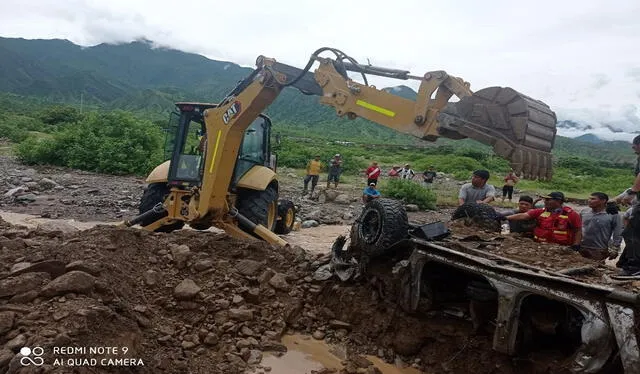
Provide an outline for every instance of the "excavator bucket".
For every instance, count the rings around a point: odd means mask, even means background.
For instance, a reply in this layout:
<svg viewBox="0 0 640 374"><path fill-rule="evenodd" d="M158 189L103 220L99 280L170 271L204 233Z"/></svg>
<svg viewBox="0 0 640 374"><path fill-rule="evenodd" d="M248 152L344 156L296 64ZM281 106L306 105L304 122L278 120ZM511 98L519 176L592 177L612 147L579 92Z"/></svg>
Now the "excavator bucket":
<svg viewBox="0 0 640 374"><path fill-rule="evenodd" d="M492 146L495 153L509 160L512 168L516 173L528 179L550 180L553 176L551 151L554 145L557 119L555 113L543 102L533 99L510 88L490 87L478 91L469 96L462 97L459 102L449 103L441 110L438 119L442 136L454 138L458 134L478 141L484 144Z"/></svg>

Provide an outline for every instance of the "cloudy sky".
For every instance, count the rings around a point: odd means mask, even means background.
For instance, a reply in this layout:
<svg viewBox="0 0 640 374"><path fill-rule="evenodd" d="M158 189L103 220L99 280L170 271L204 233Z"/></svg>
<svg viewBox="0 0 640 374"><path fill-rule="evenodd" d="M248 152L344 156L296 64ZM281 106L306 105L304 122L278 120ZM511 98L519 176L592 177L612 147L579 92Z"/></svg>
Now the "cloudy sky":
<svg viewBox="0 0 640 374"><path fill-rule="evenodd" d="M0 0L0 37L61 38L86 46L107 42L125 42L144 37L161 45L198 53L214 59L232 61L244 66L253 66L256 56L263 54L293 65L304 66L313 51L322 46L337 47L362 62L369 60L372 64L409 70L417 76L431 70L445 70L470 82L473 90L495 85L510 86L525 94L543 100L553 108L561 119L578 120L595 128L592 132L608 138L628 138L628 133L640 130L640 0L584 0L523 2L500 0L431 1L427 0L326 0L322 1L248 0L223 1L215 0L108 0ZM397 85L408 82L373 80L377 86ZM609 129L624 132L616 134Z"/></svg>

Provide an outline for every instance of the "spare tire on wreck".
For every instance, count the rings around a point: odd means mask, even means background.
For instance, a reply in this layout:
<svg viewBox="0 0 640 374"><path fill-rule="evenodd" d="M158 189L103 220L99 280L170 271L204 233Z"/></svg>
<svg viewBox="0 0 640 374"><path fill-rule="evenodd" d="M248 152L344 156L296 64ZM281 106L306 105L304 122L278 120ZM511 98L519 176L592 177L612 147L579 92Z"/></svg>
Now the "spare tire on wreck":
<svg viewBox="0 0 640 374"><path fill-rule="evenodd" d="M358 238L352 238L352 243L357 245L364 254L370 257L376 257L385 253L390 246L399 241L407 238L409 229L408 218L403 203L397 200L386 198L379 198L368 203L363 209L355 225L357 225L357 230L353 230L352 235L356 234Z"/></svg>
<svg viewBox="0 0 640 374"><path fill-rule="evenodd" d="M467 219L470 224L475 224L483 228L496 231L500 231L500 224L499 219L501 216L494 208L487 204L481 204L473 202L468 203L464 203L456 209L452 215L452 220Z"/></svg>

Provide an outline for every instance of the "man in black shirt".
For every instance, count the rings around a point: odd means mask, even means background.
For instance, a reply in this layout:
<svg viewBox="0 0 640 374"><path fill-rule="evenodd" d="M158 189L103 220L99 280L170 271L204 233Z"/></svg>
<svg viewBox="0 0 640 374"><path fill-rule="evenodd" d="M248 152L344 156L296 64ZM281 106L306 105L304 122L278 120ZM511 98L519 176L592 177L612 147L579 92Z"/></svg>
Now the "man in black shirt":
<svg viewBox="0 0 640 374"><path fill-rule="evenodd" d="M431 186L436 176L436 173L433 166L430 166L427 170L423 172L423 181L424 185L428 187Z"/></svg>

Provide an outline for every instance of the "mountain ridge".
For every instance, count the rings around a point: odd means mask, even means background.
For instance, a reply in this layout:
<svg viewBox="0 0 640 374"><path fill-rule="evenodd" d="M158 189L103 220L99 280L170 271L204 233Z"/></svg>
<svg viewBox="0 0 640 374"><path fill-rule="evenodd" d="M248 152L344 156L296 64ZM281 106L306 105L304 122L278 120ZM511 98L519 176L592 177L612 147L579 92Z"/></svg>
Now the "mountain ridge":
<svg viewBox="0 0 640 374"><path fill-rule="evenodd" d="M84 105L104 108L146 112L162 117L173 109L173 103L179 101L200 101L217 102L222 98L253 70L231 62L213 60L201 55L160 46L154 46L151 40L143 40L118 44L102 43L91 46L79 46L66 39L32 39L0 37L0 91L57 102L78 104L82 99ZM316 103L319 99L299 94L292 88L287 88L265 112L284 129L298 133L319 133L337 138L362 137L409 144L420 140L359 118L353 121L338 117L333 109ZM398 85L383 90L408 99L415 99L417 93L408 86ZM558 122L558 129L570 128L580 131L591 128L577 122L567 120Z"/></svg>

